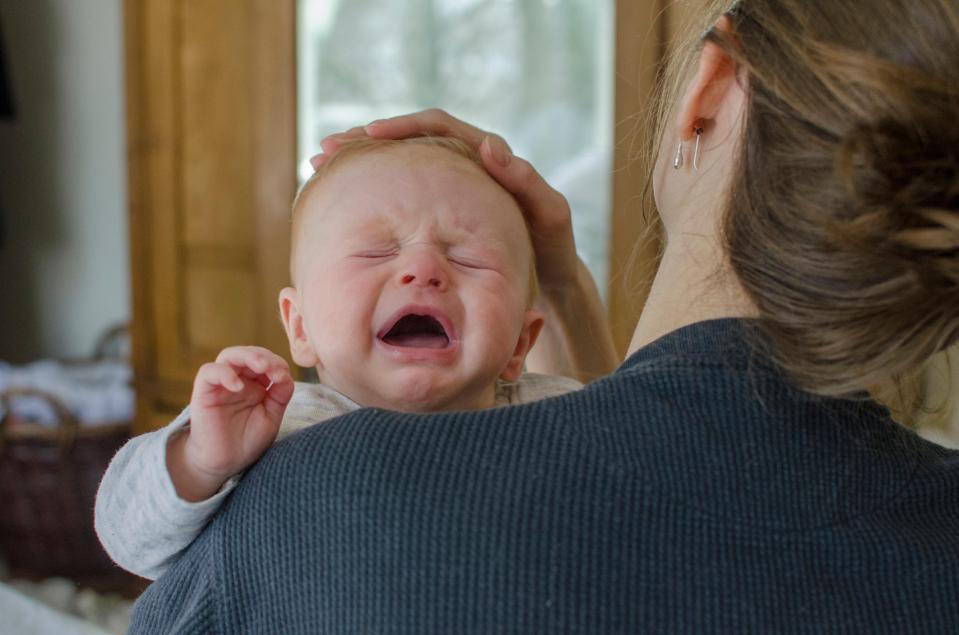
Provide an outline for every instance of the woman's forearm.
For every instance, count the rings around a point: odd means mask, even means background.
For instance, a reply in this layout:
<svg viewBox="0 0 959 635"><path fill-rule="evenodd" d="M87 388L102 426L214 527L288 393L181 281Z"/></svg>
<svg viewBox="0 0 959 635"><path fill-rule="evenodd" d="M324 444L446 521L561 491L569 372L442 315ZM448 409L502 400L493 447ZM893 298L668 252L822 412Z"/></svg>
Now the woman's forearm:
<svg viewBox="0 0 959 635"><path fill-rule="evenodd" d="M617 367L619 363L607 317L594 280L585 265L580 260L576 280L571 284L555 289L544 289L538 306L546 316L546 323L537 343L527 358L527 368L533 372L569 376L585 383L609 374Z"/></svg>

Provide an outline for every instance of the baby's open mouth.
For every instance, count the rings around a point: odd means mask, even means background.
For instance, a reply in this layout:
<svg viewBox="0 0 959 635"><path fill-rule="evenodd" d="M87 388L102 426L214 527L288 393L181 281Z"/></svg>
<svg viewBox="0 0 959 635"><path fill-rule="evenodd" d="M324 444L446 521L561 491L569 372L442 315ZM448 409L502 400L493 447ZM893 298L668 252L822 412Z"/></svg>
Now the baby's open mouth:
<svg viewBox="0 0 959 635"><path fill-rule="evenodd" d="M381 338L386 343L394 346L416 348L432 348L436 349L445 348L449 345L450 339L442 324L435 318L429 315L407 314L400 318Z"/></svg>

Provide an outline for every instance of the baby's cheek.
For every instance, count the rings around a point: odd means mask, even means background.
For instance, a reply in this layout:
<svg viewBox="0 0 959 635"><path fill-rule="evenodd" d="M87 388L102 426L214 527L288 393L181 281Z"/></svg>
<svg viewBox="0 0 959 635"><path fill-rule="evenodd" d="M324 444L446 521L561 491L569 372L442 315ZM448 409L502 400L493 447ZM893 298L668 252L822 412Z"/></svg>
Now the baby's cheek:
<svg viewBox="0 0 959 635"><path fill-rule="evenodd" d="M483 328L486 332L486 339L492 339L494 347L497 343L510 344L521 329L525 310L525 302L520 302L518 293L501 289L488 295L483 302L477 303L476 314L481 322Z"/></svg>

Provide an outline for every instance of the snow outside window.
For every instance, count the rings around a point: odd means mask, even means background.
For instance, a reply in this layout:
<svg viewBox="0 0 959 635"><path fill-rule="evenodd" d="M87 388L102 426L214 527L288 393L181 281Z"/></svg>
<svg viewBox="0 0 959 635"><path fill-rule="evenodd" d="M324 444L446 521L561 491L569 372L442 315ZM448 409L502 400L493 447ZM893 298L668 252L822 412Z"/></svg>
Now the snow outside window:
<svg viewBox="0 0 959 635"><path fill-rule="evenodd" d="M299 177L304 181L312 172L307 159L318 150L323 136L379 118L438 106L467 121L502 135L518 155L530 160L552 185L565 194L572 207L577 246L602 291L606 289L608 260L613 114L613 0L298 0Z"/></svg>

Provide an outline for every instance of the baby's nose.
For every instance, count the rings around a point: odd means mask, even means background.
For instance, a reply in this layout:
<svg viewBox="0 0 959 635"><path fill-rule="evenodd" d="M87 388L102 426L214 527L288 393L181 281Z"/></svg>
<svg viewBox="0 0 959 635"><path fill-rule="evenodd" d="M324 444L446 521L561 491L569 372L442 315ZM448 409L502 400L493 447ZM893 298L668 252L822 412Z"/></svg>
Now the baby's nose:
<svg viewBox="0 0 959 635"><path fill-rule="evenodd" d="M449 280L446 268L446 259L428 250L424 249L418 251L405 260L403 267L401 267L399 277L400 284L404 286L410 285L414 286L435 288L442 291L447 288Z"/></svg>

